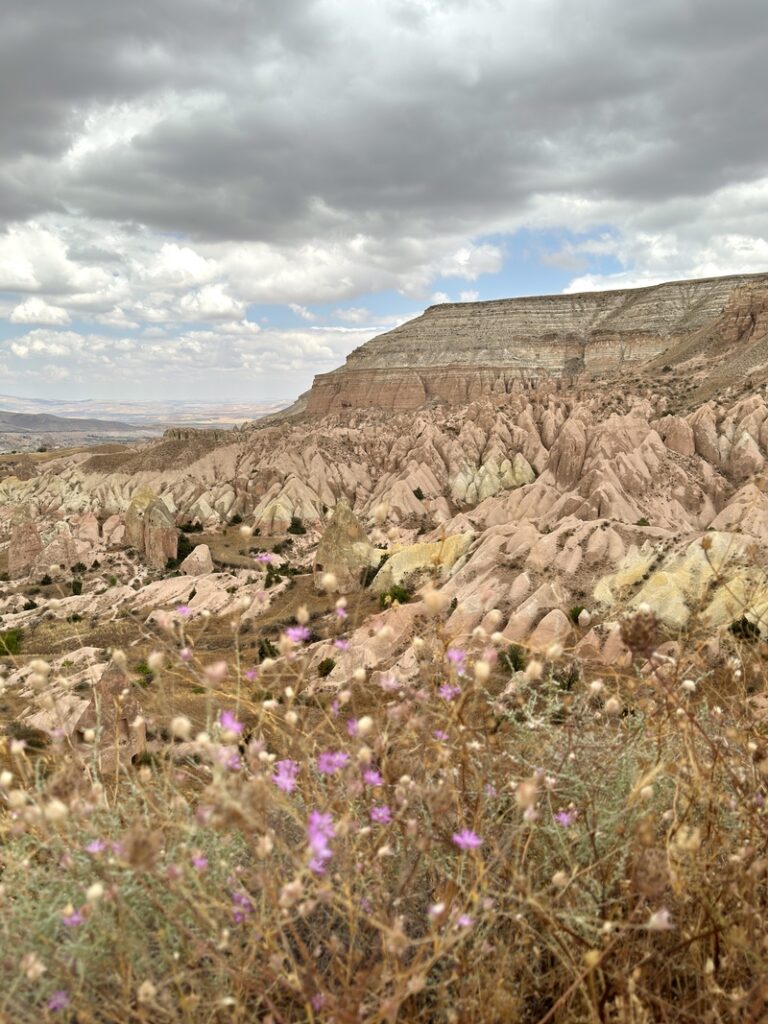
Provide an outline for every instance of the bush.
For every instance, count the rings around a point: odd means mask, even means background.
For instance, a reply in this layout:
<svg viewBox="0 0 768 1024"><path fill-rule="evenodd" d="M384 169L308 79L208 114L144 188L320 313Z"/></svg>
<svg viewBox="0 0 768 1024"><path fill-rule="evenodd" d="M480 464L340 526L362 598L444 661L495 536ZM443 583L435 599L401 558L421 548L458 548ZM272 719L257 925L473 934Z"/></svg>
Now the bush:
<svg viewBox="0 0 768 1024"><path fill-rule="evenodd" d="M640 527L648 527L651 525L649 521L646 517L642 517L633 525Z"/></svg>
<svg viewBox="0 0 768 1024"><path fill-rule="evenodd" d="M328 657L330 658L323 659L319 664L317 668L318 675L322 678L328 677L333 670L336 664L335 659Z"/></svg>
<svg viewBox="0 0 768 1024"><path fill-rule="evenodd" d="M500 656L499 660L502 666L506 668L510 673L525 670L528 660L527 653L523 647L513 644Z"/></svg>
<svg viewBox="0 0 768 1024"><path fill-rule="evenodd" d="M118 581L116 576L110 575L107 580L109 587L113 587L117 585Z"/></svg>
<svg viewBox="0 0 768 1024"><path fill-rule="evenodd" d="M23 629L19 626L0 633L0 655L10 655L14 656L19 654L23 637Z"/></svg>
<svg viewBox="0 0 768 1024"><path fill-rule="evenodd" d="M184 533L200 533L203 531L203 527L201 523L196 522L194 523L185 523L180 526L180 530Z"/></svg>
<svg viewBox="0 0 768 1024"><path fill-rule="evenodd" d="M242 516L240 514L236 514L231 517L230 522L233 525L238 525L242 524L243 520Z"/></svg>
<svg viewBox="0 0 768 1024"><path fill-rule="evenodd" d="M420 501L423 501L425 496L421 488L417 486L413 491L414 496Z"/></svg>
<svg viewBox="0 0 768 1024"><path fill-rule="evenodd" d="M155 677L154 673L145 660L137 664L135 671L139 677L138 681L140 686L143 688L147 688L153 681Z"/></svg>
<svg viewBox="0 0 768 1024"><path fill-rule="evenodd" d="M259 660L262 661L267 658L274 659L278 657L279 652L273 643L267 638L261 638L259 641L257 651Z"/></svg>
<svg viewBox="0 0 768 1024"><path fill-rule="evenodd" d="M760 639L760 630L758 625L750 620L744 615L730 625L729 630L732 634L740 639L752 642Z"/></svg>
<svg viewBox="0 0 768 1024"><path fill-rule="evenodd" d="M287 533L295 535L303 535L307 533L306 529L303 524L301 519L295 516L293 516L287 531Z"/></svg>
<svg viewBox="0 0 768 1024"><path fill-rule="evenodd" d="M382 567L390 556L387 552L381 558L376 566L369 566L364 570L361 581L364 588L369 587Z"/></svg>
<svg viewBox="0 0 768 1024"><path fill-rule="evenodd" d="M87 571L87 566L81 562L77 562L71 567L71 571L76 575L81 575Z"/></svg>
<svg viewBox="0 0 768 1024"><path fill-rule="evenodd" d="M411 591L400 585L395 584L387 591L380 595L380 604L383 609L389 607L394 603L405 604L411 601L413 595Z"/></svg>
<svg viewBox="0 0 768 1024"><path fill-rule="evenodd" d="M23 606L23 610L26 611L37 609L38 605L34 600L28 599Z"/></svg>
<svg viewBox="0 0 768 1024"><path fill-rule="evenodd" d="M570 609L569 613L569 617L574 624L578 626L578 621L581 614L585 609L584 607L579 605L575 605Z"/></svg>
<svg viewBox="0 0 768 1024"><path fill-rule="evenodd" d="M71 582L71 591L74 596L78 596L82 594L83 585L82 580L74 578Z"/></svg>
<svg viewBox="0 0 768 1024"><path fill-rule="evenodd" d="M53 581L49 574L45 574L40 581L40 586L46 586L51 585Z"/></svg>

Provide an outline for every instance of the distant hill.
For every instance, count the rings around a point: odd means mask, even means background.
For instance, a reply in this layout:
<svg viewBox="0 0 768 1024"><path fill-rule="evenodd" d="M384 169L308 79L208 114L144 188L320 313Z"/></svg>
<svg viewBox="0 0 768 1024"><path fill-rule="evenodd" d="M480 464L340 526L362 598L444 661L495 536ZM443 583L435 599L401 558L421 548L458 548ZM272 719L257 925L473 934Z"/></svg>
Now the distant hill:
<svg viewBox="0 0 768 1024"><path fill-rule="evenodd" d="M136 425L131 425L124 422L107 420L63 417L45 413L37 414L29 414L0 410L0 431L12 431L16 433L59 433L84 432L95 433L136 432Z"/></svg>

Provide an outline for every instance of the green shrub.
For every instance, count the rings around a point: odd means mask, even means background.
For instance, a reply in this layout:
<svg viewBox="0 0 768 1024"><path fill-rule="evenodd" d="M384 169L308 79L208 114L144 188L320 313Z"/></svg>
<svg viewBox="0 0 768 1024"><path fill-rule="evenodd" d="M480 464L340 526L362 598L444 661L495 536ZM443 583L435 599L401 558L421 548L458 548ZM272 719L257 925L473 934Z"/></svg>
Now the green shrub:
<svg viewBox="0 0 768 1024"><path fill-rule="evenodd" d="M303 524L301 519L295 516L292 516L290 524L287 530L287 533L295 535L304 535L307 531Z"/></svg>
<svg viewBox="0 0 768 1024"><path fill-rule="evenodd" d="M405 604L411 601L413 595L411 591L400 585L395 584L388 590L380 595L380 604L383 609L389 607L394 603Z"/></svg>
<svg viewBox="0 0 768 1024"><path fill-rule="evenodd" d="M76 578L72 580L71 585L72 594L75 596L81 595L83 586L82 580Z"/></svg>
<svg viewBox="0 0 768 1024"><path fill-rule="evenodd" d="M146 688L154 681L154 673L147 663L146 661L142 661L136 666L135 670L139 678L139 684L142 688Z"/></svg>
<svg viewBox="0 0 768 1024"><path fill-rule="evenodd" d="M275 646L268 638L264 637L259 640L257 651L259 660L261 661L268 658L270 659L274 659L278 657L278 651Z"/></svg>
<svg viewBox="0 0 768 1024"><path fill-rule="evenodd" d="M87 566L81 562L77 562L71 567L71 571L76 575L81 575L87 571Z"/></svg>
<svg viewBox="0 0 768 1024"><path fill-rule="evenodd" d="M37 609L38 605L34 600L28 599L23 606L23 610L26 611Z"/></svg>
<svg viewBox="0 0 768 1024"><path fill-rule="evenodd" d="M583 606L575 605L570 609L569 613L569 617L573 623L577 625L581 612L585 610Z"/></svg>
<svg viewBox="0 0 768 1024"><path fill-rule="evenodd" d="M414 496L420 501L423 501L425 496L421 488L417 486L413 491Z"/></svg>
<svg viewBox="0 0 768 1024"><path fill-rule="evenodd" d="M40 581L40 586L46 586L51 585L53 581L49 574L45 574Z"/></svg>
<svg viewBox="0 0 768 1024"><path fill-rule="evenodd" d="M335 660L329 657L322 660L319 664L317 669L319 677L323 678L327 677L332 671L336 664Z"/></svg>
<svg viewBox="0 0 768 1024"><path fill-rule="evenodd" d="M732 634L740 639L747 641L757 641L760 637L760 630L757 623L750 621L744 614L740 619L736 620L730 625L729 630Z"/></svg>
<svg viewBox="0 0 768 1024"><path fill-rule="evenodd" d="M0 655L12 655L14 656L19 654L23 636L23 630L20 626L0 633Z"/></svg>
<svg viewBox="0 0 768 1024"><path fill-rule="evenodd" d="M499 658L500 663L511 673L525 670L527 663L527 654L524 648L516 644L512 644Z"/></svg>
<svg viewBox="0 0 768 1024"><path fill-rule="evenodd" d="M231 517L230 522L233 525L238 525L242 524L243 520L242 516L240 514L236 514Z"/></svg>
<svg viewBox="0 0 768 1024"><path fill-rule="evenodd" d="M640 527L648 527L651 525L649 521L646 517L642 517L633 525Z"/></svg>
<svg viewBox="0 0 768 1024"><path fill-rule="evenodd" d="M113 575L110 575L107 581L109 586L112 587L116 586L118 582L117 577Z"/></svg>

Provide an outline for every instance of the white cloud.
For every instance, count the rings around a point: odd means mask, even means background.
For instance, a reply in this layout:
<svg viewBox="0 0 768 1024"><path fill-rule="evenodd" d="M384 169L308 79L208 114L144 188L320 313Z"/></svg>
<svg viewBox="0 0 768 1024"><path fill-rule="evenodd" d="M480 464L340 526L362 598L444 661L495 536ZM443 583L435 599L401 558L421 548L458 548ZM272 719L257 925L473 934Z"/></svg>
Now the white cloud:
<svg viewBox="0 0 768 1024"><path fill-rule="evenodd" d="M235 299L227 293L225 284L218 283L205 286L198 291L184 296L180 301L179 306L183 313L190 319L212 320L221 319L227 320L240 317L244 314L245 308L244 303Z"/></svg>
<svg viewBox="0 0 768 1024"><path fill-rule="evenodd" d="M317 320L317 315L312 312L304 306L297 303L289 303L289 309L302 319L311 322Z"/></svg>
<svg viewBox="0 0 768 1024"><path fill-rule="evenodd" d="M462 302L474 302L478 301L480 297L480 293L476 290L466 290L460 292L459 299Z"/></svg>
<svg viewBox="0 0 768 1024"><path fill-rule="evenodd" d="M9 319L12 323L60 325L69 323L70 319L69 315L63 307L49 304L41 298L31 297L15 307L11 313Z"/></svg>

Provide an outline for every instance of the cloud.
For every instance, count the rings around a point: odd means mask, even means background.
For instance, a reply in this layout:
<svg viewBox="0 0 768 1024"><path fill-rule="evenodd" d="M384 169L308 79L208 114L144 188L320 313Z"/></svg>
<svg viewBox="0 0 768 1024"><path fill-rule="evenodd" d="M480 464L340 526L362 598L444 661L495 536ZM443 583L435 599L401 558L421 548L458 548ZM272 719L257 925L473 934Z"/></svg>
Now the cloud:
<svg viewBox="0 0 768 1024"><path fill-rule="evenodd" d="M317 315L312 312L305 307L297 303L289 303L289 309L302 319L311 322L317 320Z"/></svg>
<svg viewBox="0 0 768 1024"><path fill-rule="evenodd" d="M52 305L37 297L30 297L15 307L9 317L10 323L59 325L69 323L69 315L63 307Z"/></svg>
<svg viewBox="0 0 768 1024"><path fill-rule="evenodd" d="M271 367L343 357L354 338L338 333L303 349L302 334L257 332L245 316L251 305L287 305L314 327L327 321L311 309L323 303L344 325L371 325L370 295L398 293L423 306L435 291L472 296L481 277L502 272L512 235L523 228L534 238L534 260L572 275L571 290L768 267L768 146L763 129L768 31L763 0L683 0L622 4L607 0L522 0L512 5L493 0L358 0L353 11L347 0L154 0L150 19L145 4L114 4L96 0L37 0L10 6L0 43L0 290L13 298L5 315L12 324L76 325L73 334L121 346L123 366L177 379L173 359L193 353L199 364L235 373L245 355L267 380ZM70 346L70 359L96 382L105 364ZM31 338L11 332L23 363L42 357ZM558 231L590 237L561 244L551 241Z"/></svg>

